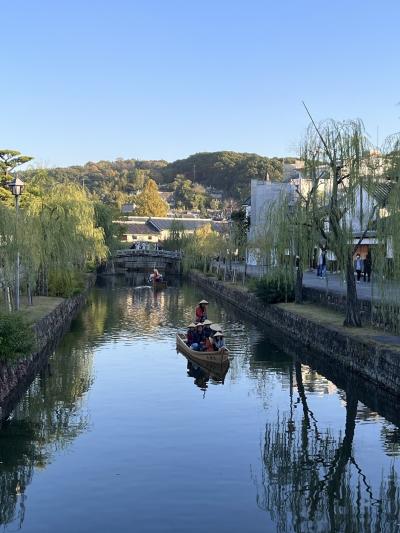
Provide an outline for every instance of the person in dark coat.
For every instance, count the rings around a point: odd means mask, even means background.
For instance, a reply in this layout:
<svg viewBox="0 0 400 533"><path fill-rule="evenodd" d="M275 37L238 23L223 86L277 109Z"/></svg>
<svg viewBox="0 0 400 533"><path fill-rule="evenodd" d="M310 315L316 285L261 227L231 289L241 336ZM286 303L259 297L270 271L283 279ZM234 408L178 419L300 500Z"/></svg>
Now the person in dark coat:
<svg viewBox="0 0 400 533"><path fill-rule="evenodd" d="M204 346L205 337L204 336L203 328L202 324L197 324L196 328L193 335L193 342L191 346L190 346L192 350L198 351L202 351Z"/></svg>
<svg viewBox="0 0 400 533"><path fill-rule="evenodd" d="M193 323L192 323L188 326L186 343L189 347L193 344L194 340L194 336L196 325Z"/></svg>
<svg viewBox="0 0 400 533"><path fill-rule="evenodd" d="M364 266L363 277L365 283L367 281L370 282L372 267L372 260L370 251L369 250L365 260L364 261Z"/></svg>

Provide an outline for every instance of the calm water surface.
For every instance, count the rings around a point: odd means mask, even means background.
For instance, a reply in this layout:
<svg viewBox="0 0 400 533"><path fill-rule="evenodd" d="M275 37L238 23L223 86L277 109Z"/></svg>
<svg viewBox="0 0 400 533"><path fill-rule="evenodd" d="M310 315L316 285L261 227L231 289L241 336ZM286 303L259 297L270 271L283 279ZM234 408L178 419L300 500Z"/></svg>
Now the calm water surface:
<svg viewBox="0 0 400 533"><path fill-rule="evenodd" d="M373 388L324 366L309 355L287 346L287 340L262 329L209 295L209 316L224 325L232 355L226 379L188 366L187 360L175 350L175 331L191 321L195 302L205 294L188 285L158 293L114 281L93 290L90 301L43 370L0 431L0 521L5 531L41 532L217 532L400 531L399 453L400 449L399 411L393 399L376 395Z"/></svg>

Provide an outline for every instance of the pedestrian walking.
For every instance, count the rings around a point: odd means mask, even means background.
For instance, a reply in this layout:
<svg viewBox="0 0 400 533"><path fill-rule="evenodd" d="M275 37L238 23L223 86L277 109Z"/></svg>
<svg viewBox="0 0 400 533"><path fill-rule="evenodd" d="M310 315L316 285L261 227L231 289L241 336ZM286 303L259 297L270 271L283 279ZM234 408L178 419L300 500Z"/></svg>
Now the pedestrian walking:
<svg viewBox="0 0 400 533"><path fill-rule="evenodd" d="M367 281L370 282L372 267L372 260L370 251L368 251L366 258L364 261L364 264L363 277L365 283Z"/></svg>
<svg viewBox="0 0 400 533"><path fill-rule="evenodd" d="M354 263L354 268L356 272L357 278L357 282L360 282L361 276L362 270L363 272L363 261L361 258L360 254L357 254Z"/></svg>

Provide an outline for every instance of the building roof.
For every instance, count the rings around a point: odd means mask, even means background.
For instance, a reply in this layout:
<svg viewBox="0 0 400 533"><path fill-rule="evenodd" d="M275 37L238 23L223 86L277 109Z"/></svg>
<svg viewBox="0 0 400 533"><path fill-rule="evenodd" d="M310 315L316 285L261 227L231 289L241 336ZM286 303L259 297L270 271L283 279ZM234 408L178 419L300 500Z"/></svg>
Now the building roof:
<svg viewBox="0 0 400 533"><path fill-rule="evenodd" d="M182 228L187 231L194 231L208 224L216 231L222 231L223 227L226 226L226 222L216 222L210 219L186 219L172 218L168 219L164 218L152 218L147 222L159 231L170 230L173 225L178 225Z"/></svg>
<svg viewBox="0 0 400 533"><path fill-rule="evenodd" d="M221 233L228 227L227 222L208 219L175 218L159 217L149 218L147 217L129 217L129 221L119 221L117 222L124 226L124 234L158 234L164 231L171 230L171 227L178 225L185 231L194 231L208 224L216 231Z"/></svg>
<svg viewBox="0 0 400 533"><path fill-rule="evenodd" d="M128 224L124 229L124 234L130 234L151 235L155 235L159 233L158 231L157 231L148 224L144 223L137 223L133 224Z"/></svg>

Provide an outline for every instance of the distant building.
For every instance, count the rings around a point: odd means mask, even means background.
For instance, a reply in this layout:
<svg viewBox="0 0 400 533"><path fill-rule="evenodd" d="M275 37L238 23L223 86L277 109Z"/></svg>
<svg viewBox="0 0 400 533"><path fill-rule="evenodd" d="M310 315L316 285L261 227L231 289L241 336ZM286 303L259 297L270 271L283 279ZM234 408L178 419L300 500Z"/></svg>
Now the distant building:
<svg viewBox="0 0 400 533"><path fill-rule="evenodd" d="M134 210L135 210L136 206L135 204L123 204L121 208L121 210L122 214L126 215L133 214Z"/></svg>
<svg viewBox="0 0 400 533"><path fill-rule="evenodd" d="M124 227L122 237L122 241L129 242L148 242L157 243L166 239L170 236L171 230L178 224L184 234L192 234L198 229L208 224L216 231L222 233L228 231L228 226L227 222L219 221L215 221L211 219L189 218L153 217L141 217L129 216L127 220L116 221Z"/></svg>

